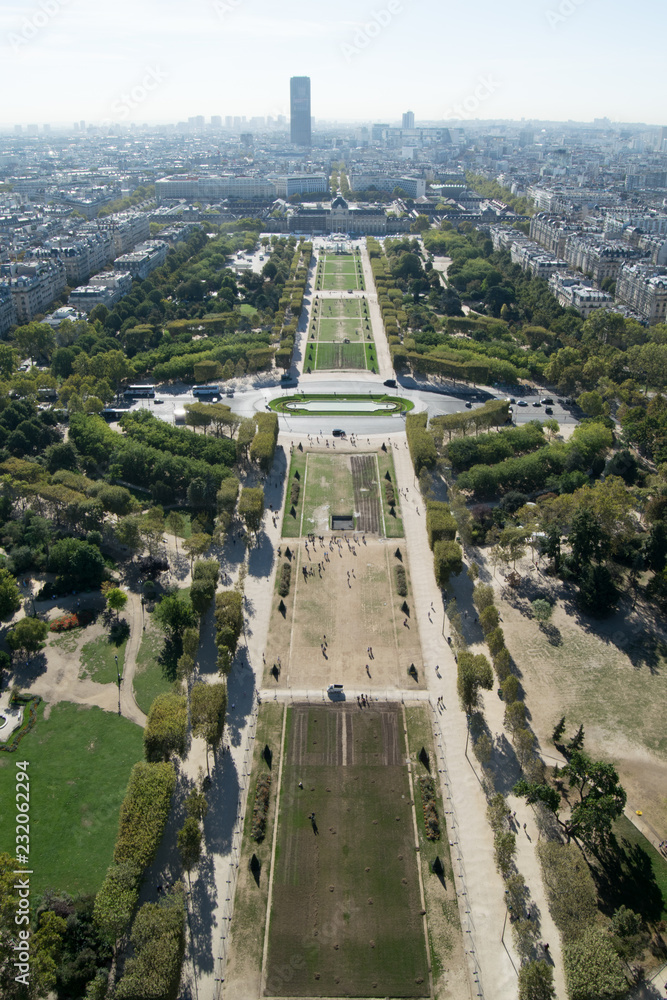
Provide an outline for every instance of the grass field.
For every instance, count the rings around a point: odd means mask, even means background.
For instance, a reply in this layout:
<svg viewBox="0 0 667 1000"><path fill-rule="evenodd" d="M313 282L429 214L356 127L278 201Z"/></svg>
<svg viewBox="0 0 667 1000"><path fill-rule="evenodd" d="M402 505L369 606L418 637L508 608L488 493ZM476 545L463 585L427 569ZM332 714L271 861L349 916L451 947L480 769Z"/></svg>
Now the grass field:
<svg viewBox="0 0 667 1000"><path fill-rule="evenodd" d="M422 921L409 780L404 760L406 750L399 705L381 705L363 712L356 706L296 706L288 710L288 732L283 774L266 977L267 995L311 997L371 996L418 997L430 995L427 955ZM284 975L285 966L292 967L288 981Z"/></svg>
<svg viewBox="0 0 667 1000"><path fill-rule="evenodd" d="M365 286L361 265L361 257L356 255L323 254L319 259L316 277L316 289L321 290L363 290Z"/></svg>
<svg viewBox="0 0 667 1000"><path fill-rule="evenodd" d="M347 338L354 342L359 342L365 339L371 334L367 300L358 298L348 299L333 299L317 298L313 310L313 316L310 330L311 338L317 341L342 341Z"/></svg>
<svg viewBox="0 0 667 1000"><path fill-rule="evenodd" d="M366 345L362 343L317 342L312 350L309 344L306 357L305 366L314 370L367 369Z"/></svg>
<svg viewBox="0 0 667 1000"><path fill-rule="evenodd" d="M304 479L307 461L307 453L296 450L292 453L288 478L286 485L286 494L282 527L282 536L286 538L300 537L304 495ZM291 484L297 481L300 487L298 503L294 507L294 514L291 513L292 507L290 500ZM299 474L295 480L295 473Z"/></svg>
<svg viewBox="0 0 667 1000"><path fill-rule="evenodd" d="M72 893L96 893L111 861L117 831L119 810L132 766L143 757L142 730L132 722L102 710L63 702L54 706L46 720L44 702L38 707L38 720L33 730L23 739L17 752L0 754L0 801L8 804L14 801L15 761L29 761L30 793L30 854L34 873L31 877L33 899L49 887ZM13 853L15 841L14 811L3 809L0 813L0 850Z"/></svg>
<svg viewBox="0 0 667 1000"><path fill-rule="evenodd" d="M618 906L623 903L641 913L641 896L647 903L644 868L645 864L651 867L654 883L662 898L661 913L657 913L659 904L656 905L653 919L667 920L667 861L649 842L626 816L621 816L614 824L614 832L621 845L627 852L626 856L632 859L632 866L626 866L625 877L615 877L615 887L619 894ZM625 886L632 890L633 885L637 885L639 898L634 898L630 895L623 899ZM632 874L632 868L635 868L635 878L627 878L628 873ZM634 880L639 873L638 883Z"/></svg>
<svg viewBox="0 0 667 1000"><path fill-rule="evenodd" d="M330 530L330 515L335 514L346 514L354 512L354 487L349 455L309 453L307 457L307 468L305 478L302 535L306 535L310 532L321 533Z"/></svg>
<svg viewBox="0 0 667 1000"><path fill-rule="evenodd" d="M175 678L168 675L164 665L160 663L160 656L164 647L164 635L159 630L148 623L144 632L137 657L137 666L133 681L135 699L141 711L147 714L153 701L157 695L169 691Z"/></svg>
<svg viewBox="0 0 667 1000"><path fill-rule="evenodd" d="M123 672L125 652L127 641L123 641L120 645L116 645L111 639L106 633L83 646L80 657L81 671L81 676L89 678L98 683L117 683L118 670L122 676ZM116 666L116 655L119 659Z"/></svg>
<svg viewBox="0 0 667 1000"><path fill-rule="evenodd" d="M392 450L389 449L385 452L381 450L377 453L379 476L382 491L383 513L386 537L395 538L403 537L404 533L401 511L401 497L398 490ZM384 484L388 472L395 489L395 517L390 516L384 492Z"/></svg>

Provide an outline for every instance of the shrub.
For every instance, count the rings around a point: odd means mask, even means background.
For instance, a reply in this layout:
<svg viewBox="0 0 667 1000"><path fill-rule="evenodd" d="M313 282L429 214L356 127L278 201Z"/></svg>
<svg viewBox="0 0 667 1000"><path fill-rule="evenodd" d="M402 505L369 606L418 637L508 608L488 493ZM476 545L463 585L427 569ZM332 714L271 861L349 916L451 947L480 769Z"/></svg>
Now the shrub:
<svg viewBox="0 0 667 1000"><path fill-rule="evenodd" d="M436 581L441 590L446 587L452 574L459 575L463 568L461 547L457 542L453 541L440 540L435 542L434 551L434 566Z"/></svg>
<svg viewBox="0 0 667 1000"><path fill-rule="evenodd" d="M408 413L406 419L406 433L411 457L416 475L419 475L423 468L431 468L436 464L437 454L433 435L428 432L427 427L428 415L424 413L415 414Z"/></svg>
<svg viewBox="0 0 667 1000"><path fill-rule="evenodd" d="M114 860L118 865L129 861L142 871L153 861L162 836L168 815L175 782L175 772L172 763L153 763L139 762L133 767L125 797L121 806L118 834L114 851Z"/></svg>
<svg viewBox="0 0 667 1000"><path fill-rule="evenodd" d="M437 808L435 786L432 778L426 774L419 777L419 782L422 799L423 813L426 832L426 837L430 840L440 840L440 823Z"/></svg>
<svg viewBox="0 0 667 1000"><path fill-rule="evenodd" d="M291 564L286 561L281 566L279 586L279 593L281 597L286 597L289 592L291 580Z"/></svg>
<svg viewBox="0 0 667 1000"><path fill-rule="evenodd" d="M516 838L514 834L508 831L497 832L494 838L494 852L496 867L504 879L507 879L512 873L514 866L514 857L516 853Z"/></svg>
<svg viewBox="0 0 667 1000"><path fill-rule="evenodd" d="M395 492L393 483L385 480L384 487L386 501L388 506L395 506Z"/></svg>
<svg viewBox="0 0 667 1000"><path fill-rule="evenodd" d="M454 541L457 533L457 523L451 512L448 504L437 501L428 501L426 507L426 525L430 547L433 551L436 541Z"/></svg>
<svg viewBox="0 0 667 1000"><path fill-rule="evenodd" d="M126 861L120 864L113 862L108 869L103 882L96 896L93 913L93 918L103 938L113 946L124 934L129 926L131 918L137 903L142 871L132 862Z"/></svg>
<svg viewBox="0 0 667 1000"><path fill-rule="evenodd" d="M400 565L396 565L394 569L395 573L397 593L402 597L406 597L408 592L407 585L407 575L404 566Z"/></svg>
<svg viewBox="0 0 667 1000"><path fill-rule="evenodd" d="M150 708L144 733L144 751L148 762L168 761L173 753L184 757L187 740L187 700L184 696L169 692L157 695Z"/></svg>
<svg viewBox="0 0 667 1000"><path fill-rule="evenodd" d="M134 955L127 960L123 974L114 993L115 1000L135 1000L140 997L144 1000L170 1000L177 995L181 974L185 940L184 934L186 910L183 890L180 884L175 891L167 896L159 903L145 903L140 909L135 920L131 938L134 949Z"/></svg>
<svg viewBox="0 0 667 1000"><path fill-rule="evenodd" d="M611 939L601 927L588 927L577 937L565 943L564 950L564 965L568 995L571 1000L612 1000L626 996L629 988L621 960L615 950Z"/></svg>
<svg viewBox="0 0 667 1000"><path fill-rule="evenodd" d="M485 636L497 628L500 619L498 611L494 605L490 605L479 613L479 621Z"/></svg>
<svg viewBox="0 0 667 1000"><path fill-rule="evenodd" d="M95 612L91 609L84 609L79 611L70 613L60 616L49 623L49 630L58 633L85 626L91 623L95 616Z"/></svg>
<svg viewBox="0 0 667 1000"><path fill-rule="evenodd" d="M290 504L295 507L296 507L299 501L301 488L299 482L293 482L291 486L290 493Z"/></svg>
<svg viewBox="0 0 667 1000"><path fill-rule="evenodd" d="M493 605L494 601L494 597L493 588L489 585L480 583L476 585L473 591L473 600L477 609L480 614L488 607Z"/></svg>
<svg viewBox="0 0 667 1000"><path fill-rule="evenodd" d="M496 657L501 649L505 646L504 634L502 628L497 627L490 631L486 637L487 644L491 653L492 657Z"/></svg>
<svg viewBox="0 0 667 1000"><path fill-rule="evenodd" d="M511 657L508 649L503 644L493 656L493 665L499 680L501 683L509 676L511 667Z"/></svg>
<svg viewBox="0 0 667 1000"><path fill-rule="evenodd" d="M263 773L258 777L252 817L251 836L256 842L261 842L265 836L270 796L271 775L267 773Z"/></svg>
<svg viewBox="0 0 667 1000"><path fill-rule="evenodd" d="M216 628L216 644L218 648L225 647L229 650L232 658L235 654L238 642L243 626L242 595L237 591L224 591L216 595L216 608L215 612Z"/></svg>
<svg viewBox="0 0 667 1000"><path fill-rule="evenodd" d="M557 926L566 940L578 938L586 927L596 919L597 911L597 895L596 886L587 863L580 849L573 844L562 844L554 842L539 842L536 847L543 871L544 880L551 914Z"/></svg>

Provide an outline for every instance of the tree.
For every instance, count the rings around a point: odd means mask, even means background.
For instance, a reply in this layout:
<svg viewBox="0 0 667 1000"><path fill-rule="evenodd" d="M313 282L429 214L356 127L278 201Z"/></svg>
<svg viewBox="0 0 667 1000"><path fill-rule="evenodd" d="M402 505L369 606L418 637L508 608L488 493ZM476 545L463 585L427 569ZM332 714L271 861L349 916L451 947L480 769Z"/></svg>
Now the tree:
<svg viewBox="0 0 667 1000"><path fill-rule="evenodd" d="M553 605L547 600L538 598L532 602L531 608L532 607L533 616L541 625L549 621L553 612Z"/></svg>
<svg viewBox="0 0 667 1000"><path fill-rule="evenodd" d="M194 532L189 538L184 540L182 546L190 554L191 570L195 559L205 554L211 546L211 536L203 532Z"/></svg>
<svg viewBox="0 0 667 1000"><path fill-rule="evenodd" d="M553 980L553 971L551 966L543 960L529 962L521 967L519 973L519 990L518 994L519 1000L555 1000L556 995Z"/></svg>
<svg viewBox="0 0 667 1000"><path fill-rule="evenodd" d="M611 938L600 927L587 927L581 934L566 943L564 950L564 964L567 989L570 1000L616 1000L627 995L628 985L621 961L614 948Z"/></svg>
<svg viewBox="0 0 667 1000"><path fill-rule="evenodd" d="M184 756L187 743L187 702L184 696L168 692L157 696L151 706L144 731L144 749L146 760L154 763L162 761L168 762L172 754Z"/></svg>
<svg viewBox="0 0 667 1000"><path fill-rule="evenodd" d="M195 817L200 823L204 819L208 811L208 805L206 797L203 791L193 788L188 795L185 802L185 806L187 815Z"/></svg>
<svg viewBox="0 0 667 1000"><path fill-rule="evenodd" d="M103 579L105 570L104 559L98 547L75 538L63 538L55 543L51 548L49 555L48 568L52 571L68 585L72 585L76 587L98 587Z"/></svg>
<svg viewBox="0 0 667 1000"><path fill-rule="evenodd" d="M31 361L42 356L49 358L55 347L55 334L51 327L44 323L32 322L26 325L18 327L15 332L14 337L15 342L24 357L28 357Z"/></svg>
<svg viewBox="0 0 667 1000"><path fill-rule="evenodd" d="M125 517L116 524L114 532L116 538L119 543L128 547L135 552L139 547L141 539L140 525L138 517Z"/></svg>
<svg viewBox="0 0 667 1000"><path fill-rule="evenodd" d="M120 588L111 588L106 595L106 601L108 609L115 611L117 616L117 621L119 618L120 611L124 609L128 600L127 594Z"/></svg>
<svg viewBox="0 0 667 1000"><path fill-rule="evenodd" d="M243 520L249 533L256 534L260 530L264 513L264 494L261 488L244 487L241 492L238 508L239 515Z"/></svg>
<svg viewBox="0 0 667 1000"><path fill-rule="evenodd" d="M190 873L200 860L202 848L202 833L198 820L190 814L185 820L184 824L177 836L177 844L182 866L188 875L188 881L190 884Z"/></svg>
<svg viewBox="0 0 667 1000"><path fill-rule="evenodd" d="M480 689L491 690L493 686L493 671L486 657L480 653L476 655L466 650L459 653L458 666L457 687L462 706L468 715L478 706Z"/></svg>
<svg viewBox="0 0 667 1000"><path fill-rule="evenodd" d="M20 609L21 605L20 593L15 578L10 574L8 570L2 567L0 570L0 619L5 619Z"/></svg>
<svg viewBox="0 0 667 1000"><path fill-rule="evenodd" d="M239 426L237 434L237 453L244 461L247 460L248 449L254 438L256 431L256 425L254 419L247 418L242 420Z"/></svg>
<svg viewBox="0 0 667 1000"><path fill-rule="evenodd" d="M554 744L558 744L562 737L565 729L566 723L566 718L564 715L559 721L555 727L552 733L552 740Z"/></svg>
<svg viewBox="0 0 667 1000"><path fill-rule="evenodd" d="M459 576L463 567L461 546L456 542L444 540L435 541L434 550L434 566L436 581L439 587L443 589L447 586L451 575Z"/></svg>
<svg viewBox="0 0 667 1000"><path fill-rule="evenodd" d="M169 533L173 535L175 540L176 551L178 552L178 537L183 535L185 527L185 519L182 514L175 510L170 510L165 519L165 526Z"/></svg>
<svg viewBox="0 0 667 1000"><path fill-rule="evenodd" d="M37 618L22 618L7 634L6 639L7 643L12 650L18 653L24 652L30 654L37 652L46 638L49 630L48 624Z"/></svg>
<svg viewBox="0 0 667 1000"><path fill-rule="evenodd" d="M516 853L516 838L514 834L508 831L497 832L494 838L494 852L496 867L502 876L506 879L511 874L514 863L514 857Z"/></svg>
<svg viewBox="0 0 667 1000"><path fill-rule="evenodd" d="M197 623L197 617L190 601L182 598L176 594L166 594L158 603L153 613L154 621L172 638L182 634L186 628L195 627Z"/></svg>
<svg viewBox="0 0 667 1000"><path fill-rule="evenodd" d="M165 525L164 510L159 506L153 506L145 515L143 519L139 523L139 529L147 544L149 551L153 556L157 550L159 545L163 540Z"/></svg>
<svg viewBox="0 0 667 1000"><path fill-rule="evenodd" d="M580 801L572 807L570 818L566 825L567 836L579 839L590 849L596 851L608 843L614 821L622 814L627 798L625 791L619 782L617 770L611 764L593 761L587 754L580 750L575 750L561 772L568 780L570 787L578 789Z"/></svg>
<svg viewBox="0 0 667 1000"><path fill-rule="evenodd" d="M224 682L210 684L199 682L193 686L191 694L191 721L193 734L204 739L206 743L206 754L207 772L209 767L208 760L209 750L215 753L222 739L224 728L227 705L227 688Z"/></svg>

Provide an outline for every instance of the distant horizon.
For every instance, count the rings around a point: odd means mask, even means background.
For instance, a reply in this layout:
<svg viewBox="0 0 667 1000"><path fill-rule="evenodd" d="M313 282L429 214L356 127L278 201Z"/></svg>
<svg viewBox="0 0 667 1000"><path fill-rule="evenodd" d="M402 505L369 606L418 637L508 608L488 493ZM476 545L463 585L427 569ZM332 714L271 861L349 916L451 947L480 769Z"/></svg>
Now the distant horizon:
<svg viewBox="0 0 667 1000"><path fill-rule="evenodd" d="M418 121L475 120L589 122L599 116L616 122L659 121L664 115L662 58L650 58L649 43L657 47L667 28L667 5L661 0L644 0L640 16L631 17L619 0L514 0L510 10L490 0L479 0L473 14L464 4L444 5L434 0L339 0L333 15L329 8L283 0L278 9L272 0L195 0L186 8L177 0L117 0L112 6L86 4L81 0L36 0L28 9L17 0L9 0L0 11L0 81L9 97L5 112L9 125L76 121L172 124L195 114L235 115L242 109L247 117L289 115L289 78L296 75L311 77L313 113L317 121L396 121L404 111L413 110ZM644 52L640 73L633 72L632 53Z"/></svg>

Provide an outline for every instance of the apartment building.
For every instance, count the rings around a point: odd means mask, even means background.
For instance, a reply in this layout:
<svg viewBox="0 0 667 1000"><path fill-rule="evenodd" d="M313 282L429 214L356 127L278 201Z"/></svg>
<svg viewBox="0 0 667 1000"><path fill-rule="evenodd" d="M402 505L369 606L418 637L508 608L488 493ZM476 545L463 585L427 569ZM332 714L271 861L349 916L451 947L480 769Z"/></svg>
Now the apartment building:
<svg viewBox="0 0 667 1000"><path fill-rule="evenodd" d="M426 196L426 182L423 178L385 174L378 172L369 173L353 174L349 177L350 188L354 191L361 192L373 188L390 194L398 187L405 192L406 196L415 199Z"/></svg>
<svg viewBox="0 0 667 1000"><path fill-rule="evenodd" d="M0 279L9 291L13 300L17 323L22 325L30 322L37 315L45 313L52 302L64 292L66 285L66 275L64 266L59 260L5 264L0 267Z"/></svg>
<svg viewBox="0 0 667 1000"><path fill-rule="evenodd" d="M128 272L136 279L143 280L154 270L164 264L170 246L165 242L157 240L155 241L147 241L136 246L132 252L120 256L114 262L114 269L120 272Z"/></svg>
<svg viewBox="0 0 667 1000"><path fill-rule="evenodd" d="M230 175L216 176L180 175L162 178L155 183L156 198L159 203L167 199L182 199L188 201L210 202L227 198L242 199L256 199L271 200L277 197L276 186L274 182L264 177Z"/></svg>
<svg viewBox="0 0 667 1000"><path fill-rule="evenodd" d="M624 264L620 270L616 287L616 298L630 308L651 325L667 322L667 268L661 268L646 264Z"/></svg>
<svg viewBox="0 0 667 1000"><path fill-rule="evenodd" d="M563 258L567 239L577 231L573 227L567 225L561 217L543 213L539 213L531 218L529 235L531 239L538 243L551 253L558 257Z"/></svg>
<svg viewBox="0 0 667 1000"><path fill-rule="evenodd" d="M12 326L16 325L16 314L13 300L11 292L6 285L0 284L0 337L4 337L8 333Z"/></svg>
<svg viewBox="0 0 667 1000"><path fill-rule="evenodd" d="M69 296L69 303L72 307L85 313L89 313L95 306L102 304L110 309L131 290L133 278L129 272L114 271L98 275L92 278L88 284L73 289Z"/></svg>
<svg viewBox="0 0 667 1000"><path fill-rule="evenodd" d="M564 258L571 267L580 269L586 274L591 276L595 283L599 285L606 279L616 280L622 265L638 257L637 251L626 243L618 241L610 242L602 242L599 237L569 236L565 246Z"/></svg>
<svg viewBox="0 0 667 1000"><path fill-rule="evenodd" d="M549 278L549 287L563 308L571 307L577 309L585 320L593 311L600 308L613 308L613 298L606 293L583 282L577 277L560 272L556 272Z"/></svg>
<svg viewBox="0 0 667 1000"><path fill-rule="evenodd" d="M109 232L113 240L114 250L114 256L118 256L132 251L137 244L150 239L150 228L148 215L144 213L130 213L126 215L110 216L106 219L99 220L99 225L102 230Z"/></svg>

